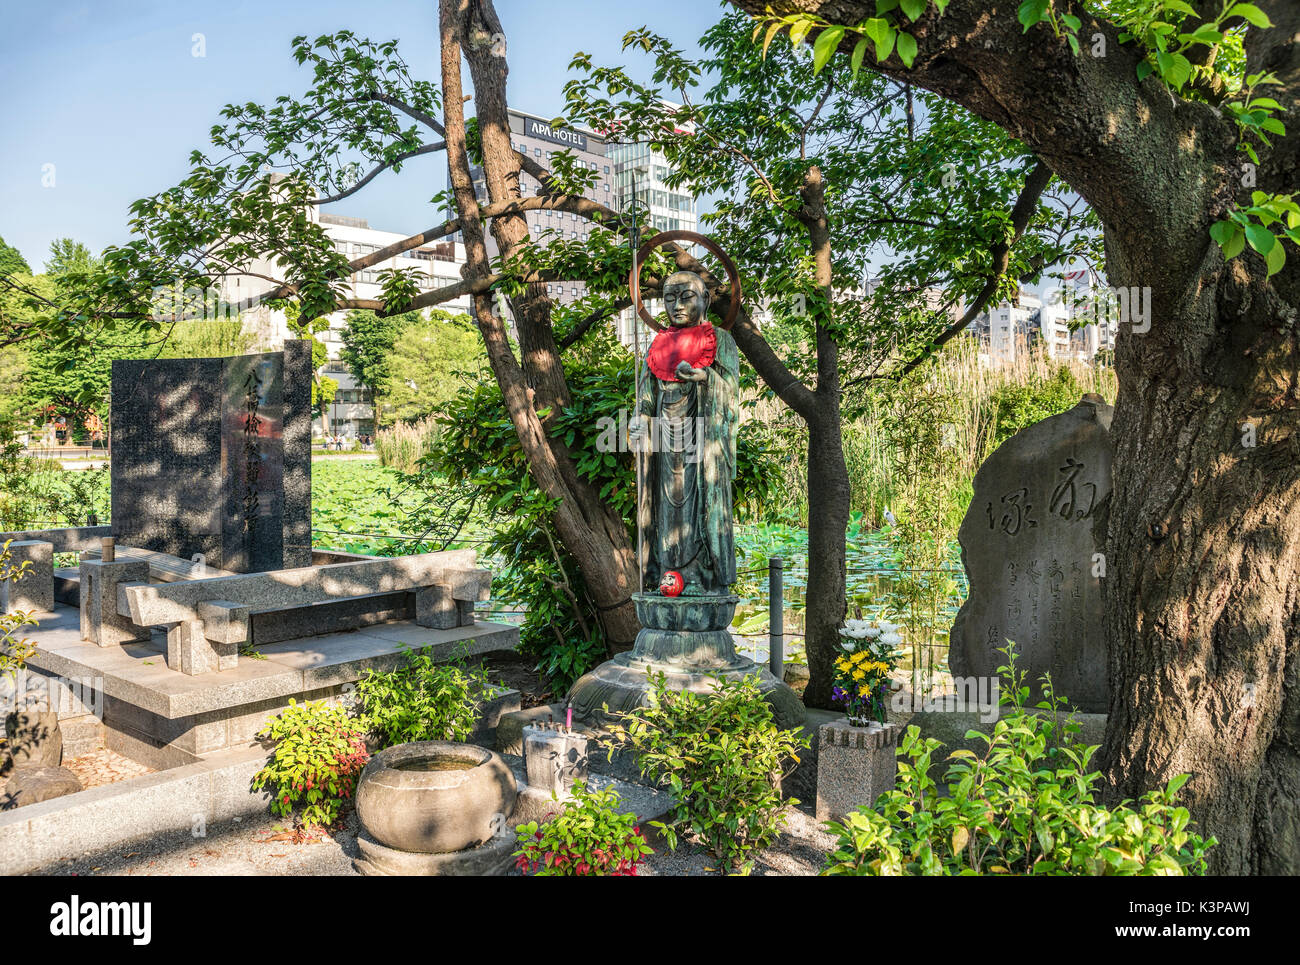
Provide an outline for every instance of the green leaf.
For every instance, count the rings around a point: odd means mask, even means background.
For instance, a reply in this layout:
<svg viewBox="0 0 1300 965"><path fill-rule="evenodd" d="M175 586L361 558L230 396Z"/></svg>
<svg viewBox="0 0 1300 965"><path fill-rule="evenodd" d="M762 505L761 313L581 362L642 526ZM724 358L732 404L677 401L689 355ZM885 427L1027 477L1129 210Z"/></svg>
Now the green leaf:
<svg viewBox="0 0 1300 965"><path fill-rule="evenodd" d="M842 25L833 25L823 30L815 40L813 48L814 52L813 67L814 75L819 74L836 50L845 32L846 28Z"/></svg>
<svg viewBox="0 0 1300 965"><path fill-rule="evenodd" d="M850 61L852 70L853 77L856 78L860 70L869 42L868 38L862 37L857 42L852 52Z"/></svg>
<svg viewBox="0 0 1300 965"><path fill-rule="evenodd" d="M872 18L865 22L864 29L867 35L871 37L876 47L877 62L883 62L888 58L894 47L896 30L889 22L879 18Z"/></svg>
<svg viewBox="0 0 1300 965"><path fill-rule="evenodd" d="M1018 19L1023 27L1023 32L1027 32L1030 28L1044 19L1051 0L1024 0L1018 9Z"/></svg>
<svg viewBox="0 0 1300 965"><path fill-rule="evenodd" d="M1216 222L1210 227L1209 232L1211 237L1216 243L1222 247L1228 243L1236 232L1236 227L1233 222L1226 220Z"/></svg>
<svg viewBox="0 0 1300 965"><path fill-rule="evenodd" d="M1285 248L1281 243L1277 243L1268 253L1265 257L1267 268L1267 275L1270 277L1280 271L1284 265L1286 259Z"/></svg>
<svg viewBox="0 0 1300 965"><path fill-rule="evenodd" d="M915 38L909 34L899 31L897 38L897 51L900 59L909 70L912 66L917 52L917 44Z"/></svg>
<svg viewBox="0 0 1300 965"><path fill-rule="evenodd" d="M916 21L925 11L927 4L927 0L901 0L900 6L905 15L912 21Z"/></svg>
<svg viewBox="0 0 1300 965"><path fill-rule="evenodd" d="M1251 222L1245 229L1245 236L1251 247L1262 255L1267 256L1277 244L1276 236L1263 225Z"/></svg>
<svg viewBox="0 0 1300 965"><path fill-rule="evenodd" d="M1226 14L1227 18L1236 17L1241 17L1254 26L1260 28L1269 28L1273 25L1265 13L1256 5L1248 3L1239 3L1233 5Z"/></svg>

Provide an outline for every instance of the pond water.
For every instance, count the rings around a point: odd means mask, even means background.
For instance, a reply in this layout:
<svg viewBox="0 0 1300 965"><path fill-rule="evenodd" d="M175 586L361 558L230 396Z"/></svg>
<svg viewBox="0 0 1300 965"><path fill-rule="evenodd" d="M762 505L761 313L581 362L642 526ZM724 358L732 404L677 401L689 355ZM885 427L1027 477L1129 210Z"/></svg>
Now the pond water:
<svg viewBox="0 0 1300 965"><path fill-rule="evenodd" d="M887 530L868 530L855 516L846 535L846 580L850 616L860 609L864 618L905 623L907 615L900 610L904 583L934 588L945 602L935 614L918 615L923 641L906 641L933 655L926 663L944 662L949 628L968 590L956 545L951 548L947 564L932 572L905 572L901 568ZM338 465L317 462L313 467L313 527L316 546L384 555L427 551L438 548L400 531L404 514L400 499L386 489L395 479L392 472L372 462ZM780 555L784 560L784 605L787 660L801 662L808 566L807 531L790 525L738 525L736 533L738 581L733 590L742 598L732 628L743 651L758 661L766 661L768 621L768 558ZM513 600L493 599L482 609L494 619L518 623L524 617ZM482 550L483 526L476 523L454 545ZM482 557L482 564L502 573L511 561Z"/></svg>

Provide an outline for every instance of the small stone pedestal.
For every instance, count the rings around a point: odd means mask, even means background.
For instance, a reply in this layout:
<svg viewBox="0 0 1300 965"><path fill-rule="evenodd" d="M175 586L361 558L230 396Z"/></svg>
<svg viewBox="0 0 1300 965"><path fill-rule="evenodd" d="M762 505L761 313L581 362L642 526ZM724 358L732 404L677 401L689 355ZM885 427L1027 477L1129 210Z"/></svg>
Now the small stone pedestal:
<svg viewBox="0 0 1300 965"><path fill-rule="evenodd" d="M757 675L763 696L772 705L776 726L785 729L800 726L806 716L802 702L789 686L749 659L736 653L729 628L739 597L731 595L665 597L657 593L635 593L631 595L642 627L631 652L615 656L578 680L567 697L576 721L600 727L646 703L650 673L663 674L669 689L707 694L716 688L718 678L734 680Z"/></svg>
<svg viewBox="0 0 1300 965"><path fill-rule="evenodd" d="M513 853L518 846L515 832L508 824L486 842L474 848L444 853L422 853L402 851L380 844L362 829L356 839L360 856L353 864L361 874L371 876L504 876L515 863Z"/></svg>
<svg viewBox="0 0 1300 965"><path fill-rule="evenodd" d="M523 727L524 755L528 787L567 797L575 781L587 779L587 736L565 729L562 725L542 723Z"/></svg>
<svg viewBox="0 0 1300 965"><path fill-rule="evenodd" d="M862 805L871 806L880 794L894 787L897 771L896 752L899 734L898 725L873 723L865 727L852 726L846 718L840 718L820 727L817 755L816 817L818 821L841 820L850 812Z"/></svg>
<svg viewBox="0 0 1300 965"><path fill-rule="evenodd" d="M573 783L588 780L588 739L584 734L565 729L560 723L543 723L525 725L522 730L523 754L527 783L519 788L519 795L510 824L515 825L532 821L543 822L559 811L564 801L571 798Z"/></svg>
<svg viewBox="0 0 1300 965"><path fill-rule="evenodd" d="M150 577L148 560L126 558L112 561L84 560L80 562L80 595L81 639L104 648L149 639L151 629L135 625L129 618L118 614L118 586L123 583L148 583Z"/></svg>
<svg viewBox="0 0 1300 965"><path fill-rule="evenodd" d="M8 566L16 570L24 564L31 564L22 576L0 581L0 612L25 611L48 612L54 610L53 555L52 543L35 540L15 541L8 543L9 561ZM0 540L0 550L5 545Z"/></svg>

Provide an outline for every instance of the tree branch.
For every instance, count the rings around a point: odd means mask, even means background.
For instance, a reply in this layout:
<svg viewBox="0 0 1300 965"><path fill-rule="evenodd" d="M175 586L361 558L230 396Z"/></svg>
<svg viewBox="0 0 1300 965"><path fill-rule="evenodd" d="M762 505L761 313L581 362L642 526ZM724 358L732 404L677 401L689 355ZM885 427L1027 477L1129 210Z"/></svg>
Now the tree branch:
<svg viewBox="0 0 1300 965"><path fill-rule="evenodd" d="M403 153L389 161L375 167L355 185L346 190L324 198L315 199L311 203L317 206L332 203L346 198L360 190L380 173L410 158L446 149L445 141L423 145L419 148Z"/></svg>
<svg viewBox="0 0 1300 965"><path fill-rule="evenodd" d="M901 379L912 371L934 352L967 328L984 309L996 293L1009 266L1012 247L1022 236L1052 175L1048 166L1040 160L1030 172L1011 212L1012 237L1008 241L1000 242L991 249L992 260L990 274L981 290L961 317L932 340L920 354L904 365L895 377Z"/></svg>

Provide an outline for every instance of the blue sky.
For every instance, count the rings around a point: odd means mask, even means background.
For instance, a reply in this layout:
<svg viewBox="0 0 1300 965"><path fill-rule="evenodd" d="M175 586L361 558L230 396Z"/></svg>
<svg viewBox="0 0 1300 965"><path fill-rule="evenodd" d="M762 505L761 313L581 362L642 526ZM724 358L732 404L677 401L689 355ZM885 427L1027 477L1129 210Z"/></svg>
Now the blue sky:
<svg viewBox="0 0 1300 965"><path fill-rule="evenodd" d="M40 271L53 239L72 236L96 251L127 240L128 204L172 185L187 173L190 150L208 147L207 133L226 102L271 102L278 94L300 94L311 77L289 57L291 38L347 29L376 40L396 38L415 75L437 82L437 0L313 0L306 2L231 0L98 0L34 4L3 0L3 29L0 33L0 123L0 235ZM578 49L592 54L597 63L624 63L620 42L627 29L647 24L693 54L696 40L722 13L715 0L662 0L636 5L597 0L495 0L508 37L511 105L546 117L560 112L568 62ZM445 187L445 160L437 155L410 162L398 176L378 179L359 194L330 208L335 213L368 218L372 227L411 233L428 228L437 217L430 206L417 203ZM205 56L192 56L195 33L203 33Z"/></svg>

